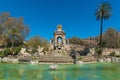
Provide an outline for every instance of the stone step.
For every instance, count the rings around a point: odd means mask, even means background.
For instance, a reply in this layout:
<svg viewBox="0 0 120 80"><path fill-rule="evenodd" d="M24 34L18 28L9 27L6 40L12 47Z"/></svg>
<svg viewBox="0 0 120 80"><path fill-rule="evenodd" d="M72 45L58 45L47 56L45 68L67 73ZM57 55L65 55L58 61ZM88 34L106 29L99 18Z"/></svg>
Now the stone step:
<svg viewBox="0 0 120 80"><path fill-rule="evenodd" d="M70 56L66 55L68 56L64 55L66 56L51 56L53 55L49 56L50 55L46 56L42 56L39 58L39 62L52 62L65 63L70 63L68 62L72 63L73 61L73 60Z"/></svg>
<svg viewBox="0 0 120 80"><path fill-rule="evenodd" d="M84 62L94 61L98 61L96 60L98 59L93 56L81 56Z"/></svg>

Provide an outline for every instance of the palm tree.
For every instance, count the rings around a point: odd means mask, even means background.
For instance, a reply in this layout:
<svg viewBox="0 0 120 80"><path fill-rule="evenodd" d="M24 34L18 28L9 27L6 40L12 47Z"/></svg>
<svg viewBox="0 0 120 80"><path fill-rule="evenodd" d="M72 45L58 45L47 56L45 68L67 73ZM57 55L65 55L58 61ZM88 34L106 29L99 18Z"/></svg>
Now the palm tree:
<svg viewBox="0 0 120 80"><path fill-rule="evenodd" d="M100 20L101 23L100 28L100 40L99 45L101 49L102 47L102 32L103 24L103 20L109 19L111 15L111 11L112 9L110 3L106 2L104 2L101 4L100 5L96 11L95 13L97 21L98 20Z"/></svg>

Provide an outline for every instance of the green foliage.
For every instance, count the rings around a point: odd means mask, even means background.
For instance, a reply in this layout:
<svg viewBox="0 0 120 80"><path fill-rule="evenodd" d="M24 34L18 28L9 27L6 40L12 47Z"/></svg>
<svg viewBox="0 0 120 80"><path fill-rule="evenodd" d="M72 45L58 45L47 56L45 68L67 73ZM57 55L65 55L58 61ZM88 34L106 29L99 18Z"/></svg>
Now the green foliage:
<svg viewBox="0 0 120 80"><path fill-rule="evenodd" d="M7 55L11 53L10 49L8 48L3 51L5 55Z"/></svg>
<svg viewBox="0 0 120 80"><path fill-rule="evenodd" d="M28 46L36 48L39 46L43 46L47 44L48 44L47 40L39 36L35 36L33 37L28 41L25 42L25 45Z"/></svg>
<svg viewBox="0 0 120 80"><path fill-rule="evenodd" d="M39 36L35 36L33 37L28 41L25 42L25 46L28 47L30 47L32 51L29 53L33 53L37 52L38 45L39 46L44 48L45 49L42 51L47 51L49 46L48 41L46 39Z"/></svg>
<svg viewBox="0 0 120 80"><path fill-rule="evenodd" d="M4 57L10 55L16 55L20 52L21 48L22 47L15 47L13 48L7 48L2 51L0 51L0 57Z"/></svg>
<svg viewBox="0 0 120 80"><path fill-rule="evenodd" d="M23 21L23 18L19 17L21 18L17 18L11 17L9 13L8 12L4 12L0 14L0 22L1 20L0 29L0 40L1 38L0 42L4 47L8 47L15 46L15 47L21 45L23 41L28 34L29 33L29 29L28 26L25 25Z"/></svg>
<svg viewBox="0 0 120 80"><path fill-rule="evenodd" d="M115 52L116 51L112 52L108 55L112 56L115 56L116 55Z"/></svg>
<svg viewBox="0 0 120 80"><path fill-rule="evenodd" d="M14 47L13 50L12 54L13 52L14 54L12 55L16 55L20 52L21 48L22 47Z"/></svg>
<svg viewBox="0 0 120 80"><path fill-rule="evenodd" d="M120 55L115 55L115 57L120 57Z"/></svg>
<svg viewBox="0 0 120 80"><path fill-rule="evenodd" d="M104 48L120 48L120 32L119 32L113 28L108 28L105 32L102 37L103 37L102 46ZM95 38L97 39L98 40L99 40L99 36ZM101 43L97 44L100 45L100 44Z"/></svg>
<svg viewBox="0 0 120 80"><path fill-rule="evenodd" d="M111 12L112 8L110 3L106 2L103 2L103 4L102 2L98 8L95 13L97 21L98 20L100 20L101 24L100 25L100 37L99 46L102 47L102 40L103 42L102 37L102 33L103 23L103 19L109 19L110 15L111 17Z"/></svg>
<svg viewBox="0 0 120 80"><path fill-rule="evenodd" d="M75 37L73 37L69 39L70 44L75 44L80 45L84 45L84 41L82 39Z"/></svg>
<svg viewBox="0 0 120 80"><path fill-rule="evenodd" d="M108 55L111 56L120 57L120 55L116 55L115 51L113 52L112 52Z"/></svg>
<svg viewBox="0 0 120 80"><path fill-rule="evenodd" d="M108 19L112 14L111 13L112 9L111 4L107 2L102 2L104 3L101 3L95 13L96 17L97 20L106 19Z"/></svg>
<svg viewBox="0 0 120 80"><path fill-rule="evenodd" d="M38 51L37 50L36 48L32 48L32 49L31 53L33 54Z"/></svg>
<svg viewBox="0 0 120 80"><path fill-rule="evenodd" d="M106 43L107 42L103 41L101 43L102 48L105 48L106 47ZM100 42L96 45L100 46Z"/></svg>
<svg viewBox="0 0 120 80"><path fill-rule="evenodd" d="M76 58L78 59L76 60L82 60L82 57L80 56Z"/></svg>
<svg viewBox="0 0 120 80"><path fill-rule="evenodd" d="M108 28L104 35L103 36L103 41L105 42L105 46L108 48L120 48L120 42L119 44L120 40L120 33L114 29L112 28Z"/></svg>
<svg viewBox="0 0 120 80"><path fill-rule="evenodd" d="M49 44L45 44L44 47L43 51L48 51L49 49Z"/></svg>
<svg viewBox="0 0 120 80"><path fill-rule="evenodd" d="M11 54L11 52L9 48L6 48L6 49L0 52L0 57L4 57L10 54Z"/></svg>
<svg viewBox="0 0 120 80"><path fill-rule="evenodd" d="M5 57L6 55L5 56L4 51L0 51L0 57Z"/></svg>
<svg viewBox="0 0 120 80"><path fill-rule="evenodd" d="M95 53L100 57L102 54L103 49L98 47L95 48Z"/></svg>

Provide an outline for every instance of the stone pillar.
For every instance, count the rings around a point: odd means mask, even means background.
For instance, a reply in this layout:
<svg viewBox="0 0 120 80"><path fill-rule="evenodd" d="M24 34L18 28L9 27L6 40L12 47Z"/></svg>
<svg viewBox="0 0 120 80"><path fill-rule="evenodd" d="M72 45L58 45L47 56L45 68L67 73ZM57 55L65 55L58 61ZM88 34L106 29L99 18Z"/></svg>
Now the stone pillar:
<svg viewBox="0 0 120 80"><path fill-rule="evenodd" d="M68 40L68 44L71 44L69 42L69 38Z"/></svg>
<svg viewBox="0 0 120 80"><path fill-rule="evenodd" d="M52 45L52 40L50 40L50 45Z"/></svg>

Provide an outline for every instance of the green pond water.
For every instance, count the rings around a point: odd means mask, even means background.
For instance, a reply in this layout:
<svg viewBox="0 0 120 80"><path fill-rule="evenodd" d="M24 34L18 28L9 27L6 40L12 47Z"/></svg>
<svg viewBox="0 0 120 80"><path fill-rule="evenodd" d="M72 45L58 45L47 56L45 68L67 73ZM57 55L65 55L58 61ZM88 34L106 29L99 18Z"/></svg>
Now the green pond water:
<svg viewBox="0 0 120 80"><path fill-rule="evenodd" d="M81 65L67 64L59 64L59 66L58 70L54 70L50 71L49 68L49 64L29 65L31 64L4 64L0 63L0 80L120 80L120 64L114 63L102 63L86 64Z"/></svg>

